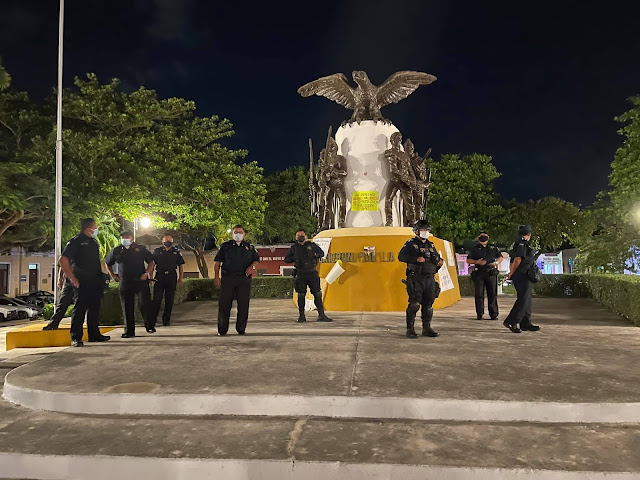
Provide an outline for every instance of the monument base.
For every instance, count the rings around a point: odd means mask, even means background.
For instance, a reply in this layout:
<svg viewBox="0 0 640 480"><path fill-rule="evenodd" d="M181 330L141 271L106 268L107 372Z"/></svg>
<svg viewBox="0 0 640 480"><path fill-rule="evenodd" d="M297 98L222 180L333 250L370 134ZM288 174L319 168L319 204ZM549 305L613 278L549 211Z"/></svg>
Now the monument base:
<svg viewBox="0 0 640 480"><path fill-rule="evenodd" d="M405 277L406 265L398 260L397 256L405 242L414 236L412 229L407 227L367 227L363 228L346 228L322 231L314 239L326 253L328 248L328 254L319 267L320 278L324 278L339 259L345 271L330 286L323 282L324 307L329 311L402 311L406 309L408 299L405 284L401 282ZM457 266L452 243L433 237L428 238L435 246L444 260L444 265L436 276L442 290L439 297L434 304L434 308L444 308L460 300L460 295L457 277Z"/></svg>

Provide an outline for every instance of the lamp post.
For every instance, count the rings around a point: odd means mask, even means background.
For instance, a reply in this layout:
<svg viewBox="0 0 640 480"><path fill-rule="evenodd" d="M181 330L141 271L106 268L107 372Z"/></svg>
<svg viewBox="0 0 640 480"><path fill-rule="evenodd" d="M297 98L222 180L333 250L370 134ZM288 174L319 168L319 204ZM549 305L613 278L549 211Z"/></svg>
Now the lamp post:
<svg viewBox="0 0 640 480"><path fill-rule="evenodd" d="M62 89L63 67L63 41L64 19L64 0L60 0L59 23L58 54L58 75L57 100L56 145L55 143L56 157L55 190L55 225L54 244L56 273L61 254L62 232L62 129ZM54 301L57 302L58 298L57 279L53 279L56 283L56 287L54 287Z"/></svg>

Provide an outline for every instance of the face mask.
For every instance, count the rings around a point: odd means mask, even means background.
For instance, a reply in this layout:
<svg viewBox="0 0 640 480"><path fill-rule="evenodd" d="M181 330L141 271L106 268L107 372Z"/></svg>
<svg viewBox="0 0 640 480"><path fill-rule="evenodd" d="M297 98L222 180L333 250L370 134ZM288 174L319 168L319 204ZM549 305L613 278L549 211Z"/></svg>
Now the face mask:
<svg viewBox="0 0 640 480"><path fill-rule="evenodd" d="M297 237L297 241L300 243L304 243L306 241L306 237L307 236L301 235Z"/></svg>
<svg viewBox="0 0 640 480"><path fill-rule="evenodd" d="M132 242L131 239L127 238L123 238L121 239L121 243L124 247L128 247L130 246Z"/></svg>
<svg viewBox="0 0 640 480"><path fill-rule="evenodd" d="M96 228L92 233L91 237L95 239L98 235L99 234L99 230Z"/></svg>
<svg viewBox="0 0 640 480"><path fill-rule="evenodd" d="M481 242L487 242L489 239L490 238L486 235L482 235L478 237L478 240Z"/></svg>
<svg viewBox="0 0 640 480"><path fill-rule="evenodd" d="M244 234L240 233L233 233L233 237L234 241L239 242L241 242L244 238Z"/></svg>
<svg viewBox="0 0 640 480"><path fill-rule="evenodd" d="M429 238L430 234L431 233L427 230L420 230L419 235L422 239L426 239Z"/></svg>
<svg viewBox="0 0 640 480"><path fill-rule="evenodd" d="M171 247L173 243L174 242L169 241L165 241L164 243L163 241L163 245L167 247Z"/></svg>

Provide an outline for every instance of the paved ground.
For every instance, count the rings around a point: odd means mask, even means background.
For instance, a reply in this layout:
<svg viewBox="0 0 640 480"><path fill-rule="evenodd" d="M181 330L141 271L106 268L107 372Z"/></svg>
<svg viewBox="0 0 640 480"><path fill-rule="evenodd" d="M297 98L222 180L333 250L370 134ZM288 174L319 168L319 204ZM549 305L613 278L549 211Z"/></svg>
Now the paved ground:
<svg viewBox="0 0 640 480"><path fill-rule="evenodd" d="M542 326L541 332L512 334L498 322L474 320L471 298L435 313L434 327L442 334L439 338L405 339L403 314L334 314L334 324L295 324L296 311L291 301L271 300L253 301L248 336L215 337L215 303L192 302L177 307L174 325L134 339L116 339L106 344L89 344L83 349L60 349L53 355L31 351L0 360L0 376L13 369L11 379L23 386L56 392L97 393L197 393L334 395L350 397L400 397L475 400L537 400L545 402L640 402L640 330L587 300L534 299L534 320ZM630 472L625 478L640 478L640 424L505 423L288 417L210 416L196 418L172 416L77 415L30 410L0 400L0 468L20 462L12 478L83 478L67 473L36 474L28 466L38 464L36 455L56 456L81 455L115 462L103 465L106 473L131 457L162 459L231 459L287 461L301 469L305 462L352 464L500 469L468 472L446 478L524 478L527 469L535 469L530 478L541 478L541 471L559 471L558 476L544 478L603 478L593 472ZM241 472L215 478L285 478L252 473L244 463ZM445 478L443 474L403 476L396 471L375 478ZM514 298L501 297L501 310L505 315ZM200 478L167 473L153 478ZM360 471L360 475L332 478L374 478ZM571 472L586 472L583 477L564 477Z"/></svg>
<svg viewBox="0 0 640 480"><path fill-rule="evenodd" d="M216 306L211 302L186 303L177 309L175 325L132 339L121 339L117 330L108 344L89 344L81 349L67 349L12 373L11 383L22 387L56 392L99 393L180 393L402 397L443 399L563 402L640 402L640 369L632 367L640 364L640 329L584 300L534 299L534 310L542 331L513 334L496 321L481 321L468 317L470 298L449 309L437 311L433 325L442 335L438 338L405 339L403 314L335 314L335 323L295 323L295 310L290 301L270 300L255 302L246 336L216 337L213 321Z"/></svg>

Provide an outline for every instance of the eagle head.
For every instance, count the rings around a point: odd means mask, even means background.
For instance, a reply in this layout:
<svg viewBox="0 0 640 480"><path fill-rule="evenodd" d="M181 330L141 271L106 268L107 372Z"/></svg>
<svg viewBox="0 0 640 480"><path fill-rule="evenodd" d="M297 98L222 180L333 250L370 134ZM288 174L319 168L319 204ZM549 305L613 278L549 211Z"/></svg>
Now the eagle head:
<svg viewBox="0 0 640 480"><path fill-rule="evenodd" d="M353 71L352 74L353 79L358 85L362 86L366 84L370 83L370 81L365 71Z"/></svg>

